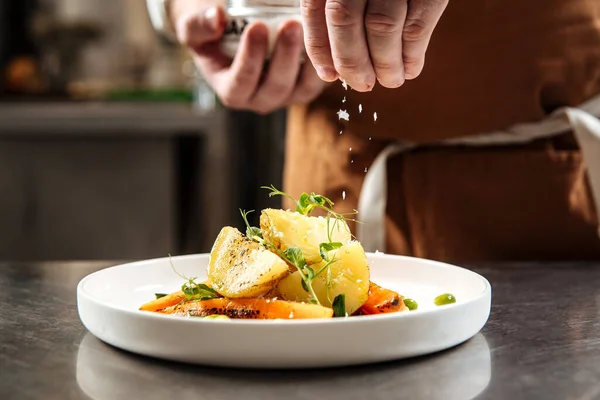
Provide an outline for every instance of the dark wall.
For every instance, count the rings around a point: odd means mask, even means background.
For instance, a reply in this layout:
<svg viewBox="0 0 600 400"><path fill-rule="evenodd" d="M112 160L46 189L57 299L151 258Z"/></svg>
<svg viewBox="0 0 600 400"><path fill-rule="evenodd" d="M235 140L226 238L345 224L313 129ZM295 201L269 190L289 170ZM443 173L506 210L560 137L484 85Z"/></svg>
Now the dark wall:
<svg viewBox="0 0 600 400"><path fill-rule="evenodd" d="M30 21L37 9L39 4L37 0L2 0L0 3L0 78L0 92L1 92L4 79L4 70L7 64L14 56L35 54L36 50L34 42L31 36L30 27Z"/></svg>
<svg viewBox="0 0 600 400"><path fill-rule="evenodd" d="M9 0L1 2L0 11L0 29L3 31L1 37L8 54L32 54L35 50L29 27L31 18L37 10L38 4L38 0Z"/></svg>
<svg viewBox="0 0 600 400"><path fill-rule="evenodd" d="M7 2L0 2L0 70L4 68L2 68L5 64L7 59L8 47L7 38L8 40L7 21L7 14L6 10L7 6ZM0 92L2 91L3 83L1 78L0 81Z"/></svg>

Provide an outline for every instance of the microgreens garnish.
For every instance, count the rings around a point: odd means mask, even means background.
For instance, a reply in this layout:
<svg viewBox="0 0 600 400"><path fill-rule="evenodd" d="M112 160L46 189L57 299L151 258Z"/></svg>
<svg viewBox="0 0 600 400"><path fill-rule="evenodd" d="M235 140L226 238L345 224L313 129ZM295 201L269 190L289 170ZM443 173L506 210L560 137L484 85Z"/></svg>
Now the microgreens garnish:
<svg viewBox="0 0 600 400"><path fill-rule="evenodd" d="M345 300L345 296L344 294L340 294L338 295L337 295L332 303L332 308L334 312L334 317L345 317L346 315Z"/></svg>
<svg viewBox="0 0 600 400"><path fill-rule="evenodd" d="M264 186L260 188L270 190L269 197L278 196L283 196L293 201L296 205L296 212L307 216L316 208L321 209L327 212L329 217L334 217L335 219L339 219L347 221L350 220L355 222L359 222L352 219L348 219L346 216L355 215L359 212L355 211L347 214L341 214L334 211L333 210L334 203L327 197L313 193L302 193L298 200L288 194L283 192L271 185L272 186Z"/></svg>
<svg viewBox="0 0 600 400"><path fill-rule="evenodd" d="M240 212L244 221L246 225L246 234L247 238L260 243L263 241L263 237L261 229L257 227L252 227L249 223L247 217L250 213L254 212L254 210L246 211L240 209Z"/></svg>
<svg viewBox="0 0 600 400"><path fill-rule="evenodd" d="M302 193L298 200L272 185L261 187L270 191L269 197L278 196L285 197L293 201L296 205L295 211L303 215L308 216L316 209L320 209L326 212L328 242L319 243L319 253L325 264L322 268L317 271L307 265L300 248L290 248L284 253L280 252L271 245L274 250L291 265L295 266L302 276L302 286L304 290L310 294L312 303L320 304L312 286L314 279L327 270L326 284L328 289L331 285L331 278L330 267L332 263L336 261L335 257L331 259L328 253L342 247L344 243L333 241L333 233L340 221L349 221L360 222L347 217L352 215L356 215L357 211L347 214L338 213L333 210L334 202L325 196L312 193ZM339 295L334 301L338 302L338 309L341 300L344 309L343 300L338 299Z"/></svg>
<svg viewBox="0 0 600 400"><path fill-rule="evenodd" d="M295 247L289 248L283 253L271 245L271 248L285 260L296 268L300 274L302 279L301 284L305 291L310 294L309 303L322 305L321 304L312 286L314 280L324 272L336 260L335 258L327 262L322 268L317 271L307 264L300 248Z"/></svg>
<svg viewBox="0 0 600 400"><path fill-rule="evenodd" d="M294 247L293 248L289 248L284 252L282 254L284 258L298 270L302 277L302 285L305 290L309 293L311 297L308 301L314 304L319 304L319 302L315 292L312 286L312 282L316 276L315 271L309 266L307 264L300 248Z"/></svg>
<svg viewBox="0 0 600 400"><path fill-rule="evenodd" d="M329 259L328 252L331 251L336 250L343 246L344 245L340 242L331 242L327 243L321 243L319 246L319 251L321 256L324 261L329 261Z"/></svg>
<svg viewBox="0 0 600 400"><path fill-rule="evenodd" d="M172 262L171 255L169 254L170 263L172 268L175 273L186 281L182 286L181 289L185 296L187 300L206 300L221 297L216 291L205 284L196 282L196 277L189 278L182 274L177 271L174 266Z"/></svg>
<svg viewBox="0 0 600 400"><path fill-rule="evenodd" d="M218 293L213 289L209 287L205 284L199 284L194 281L197 278L192 278L182 286L182 290L187 300L203 300L214 299L220 297Z"/></svg>

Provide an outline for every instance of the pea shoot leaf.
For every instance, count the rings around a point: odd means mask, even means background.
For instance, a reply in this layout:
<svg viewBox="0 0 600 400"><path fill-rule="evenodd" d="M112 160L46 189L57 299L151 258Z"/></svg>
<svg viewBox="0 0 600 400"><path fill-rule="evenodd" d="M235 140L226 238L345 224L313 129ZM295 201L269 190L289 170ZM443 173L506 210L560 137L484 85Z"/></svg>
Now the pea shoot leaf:
<svg viewBox="0 0 600 400"><path fill-rule="evenodd" d="M285 256L288 261L301 271L303 272L306 266L306 262L304 257L300 248L294 247L288 248L285 252Z"/></svg>
<svg viewBox="0 0 600 400"><path fill-rule="evenodd" d="M182 286L182 290L187 300L205 300L217 298L219 297L219 294L213 289L204 284L199 284L194 281L194 278L192 278Z"/></svg>
<svg viewBox="0 0 600 400"><path fill-rule="evenodd" d="M334 312L334 317L345 317L346 315L345 300L345 294L339 294L339 295L335 297L333 302L332 303L332 308Z"/></svg>
<svg viewBox="0 0 600 400"><path fill-rule="evenodd" d="M344 245L340 242L330 242L328 243L321 243L319 246L319 251L321 256L323 260L328 261L329 261L328 251L332 251L340 248Z"/></svg>

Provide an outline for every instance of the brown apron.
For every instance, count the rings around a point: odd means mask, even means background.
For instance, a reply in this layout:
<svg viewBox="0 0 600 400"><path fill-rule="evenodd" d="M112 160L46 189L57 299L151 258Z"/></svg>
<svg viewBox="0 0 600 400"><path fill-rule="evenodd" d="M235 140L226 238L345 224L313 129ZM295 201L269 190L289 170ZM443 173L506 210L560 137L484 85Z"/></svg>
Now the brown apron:
<svg viewBox="0 0 600 400"><path fill-rule="evenodd" d="M575 107L600 93L600 0L529 0L525 2L492 0L460 0L451 2L433 37L423 75L395 90L377 88L369 94L347 91L339 84L334 84L313 104L295 107L290 111L284 188L294 196L305 190L323 193L336 202L336 209L347 212L356 209L365 173L380 152L394 141L403 140L421 144L419 148L388 160L388 187L386 225L386 252L450 261L495 260L600 259L600 241L596 233L597 217L580 152L572 135L568 134L527 144L487 147L446 147L434 145L440 141L504 129L518 123L541 120L558 107L567 106ZM341 124L336 113L340 109L349 110L350 120Z"/></svg>

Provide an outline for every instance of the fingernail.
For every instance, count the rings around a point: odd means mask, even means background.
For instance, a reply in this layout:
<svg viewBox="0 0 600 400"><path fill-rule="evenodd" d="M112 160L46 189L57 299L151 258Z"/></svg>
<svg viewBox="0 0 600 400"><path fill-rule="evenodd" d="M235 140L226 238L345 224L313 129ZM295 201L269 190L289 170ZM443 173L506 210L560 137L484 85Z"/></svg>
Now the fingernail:
<svg viewBox="0 0 600 400"><path fill-rule="evenodd" d="M317 66L316 69L319 76L322 80L329 81L333 81L337 79L337 72L333 69L329 67Z"/></svg>
<svg viewBox="0 0 600 400"><path fill-rule="evenodd" d="M377 80L381 86L388 88L396 88L400 87L405 83L405 79L404 74L399 74L401 75L397 75L395 79L383 79L377 78Z"/></svg>
<svg viewBox="0 0 600 400"><path fill-rule="evenodd" d="M268 28L263 24L258 24L254 26L253 26L249 33L250 37L250 40L255 44L263 44L267 42L269 33Z"/></svg>
<svg viewBox="0 0 600 400"><path fill-rule="evenodd" d="M407 80L411 80L415 79L421 74L421 70L419 70L415 72L414 71L410 72L405 72L405 79Z"/></svg>
<svg viewBox="0 0 600 400"><path fill-rule="evenodd" d="M220 26L220 22L218 14L218 8L216 7L209 7L205 12L204 17L207 23L211 30L215 31L219 30Z"/></svg>
<svg viewBox="0 0 600 400"><path fill-rule="evenodd" d="M370 77L364 82L366 89L366 91L372 91L374 88L376 83L376 79L375 75L374 75Z"/></svg>
<svg viewBox="0 0 600 400"><path fill-rule="evenodd" d="M301 26L297 24L293 24L289 26L288 26L283 30L283 34L286 40L290 43L296 43L296 42L301 40Z"/></svg>

